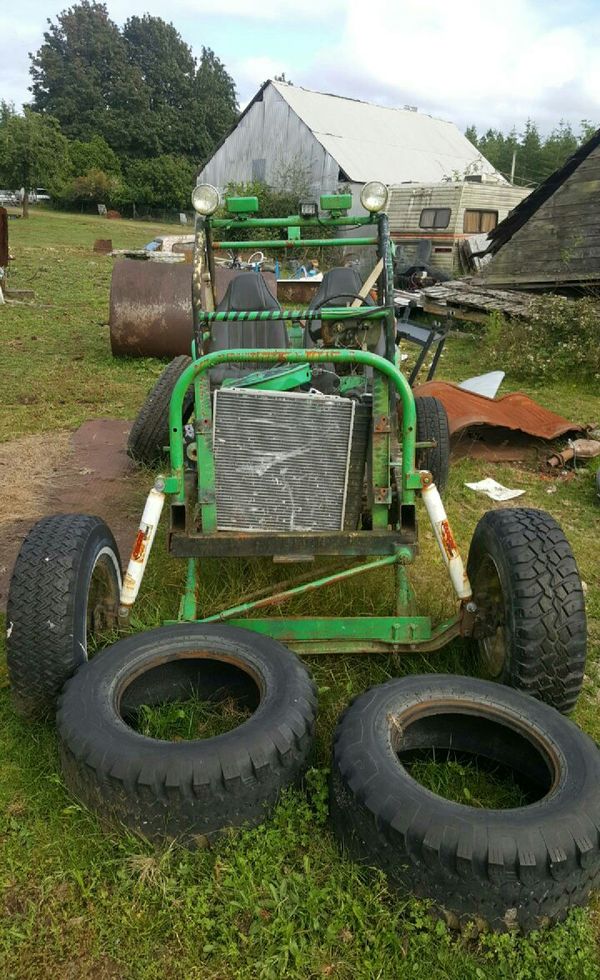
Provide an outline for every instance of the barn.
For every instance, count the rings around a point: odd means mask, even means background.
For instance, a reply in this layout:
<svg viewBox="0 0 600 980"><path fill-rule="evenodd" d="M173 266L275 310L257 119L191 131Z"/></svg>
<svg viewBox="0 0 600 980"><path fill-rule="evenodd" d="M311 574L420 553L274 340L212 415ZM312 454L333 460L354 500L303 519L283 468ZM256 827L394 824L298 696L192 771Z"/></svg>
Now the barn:
<svg viewBox="0 0 600 980"><path fill-rule="evenodd" d="M460 179L467 175L489 175L504 183L503 178L466 138L454 123L433 117L410 108L383 107L354 99L312 91L284 82L268 80L244 109L234 128L221 142L200 172L198 179L223 189L229 183L263 182L286 190L296 182L307 184L314 199L350 184L357 212L361 210L358 191L366 181L377 179L389 184L435 182Z"/></svg>

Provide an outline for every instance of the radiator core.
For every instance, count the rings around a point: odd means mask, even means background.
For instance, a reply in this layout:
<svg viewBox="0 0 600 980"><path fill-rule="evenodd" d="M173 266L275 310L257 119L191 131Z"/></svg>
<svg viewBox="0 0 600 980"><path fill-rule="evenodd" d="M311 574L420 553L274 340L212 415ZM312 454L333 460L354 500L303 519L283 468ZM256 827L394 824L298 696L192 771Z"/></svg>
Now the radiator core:
<svg viewBox="0 0 600 980"><path fill-rule="evenodd" d="M259 531L304 531L339 530L344 527L349 464L353 430L355 405L352 400L335 396L238 388L223 388L214 393L213 436L216 476L217 529L222 530Z"/></svg>

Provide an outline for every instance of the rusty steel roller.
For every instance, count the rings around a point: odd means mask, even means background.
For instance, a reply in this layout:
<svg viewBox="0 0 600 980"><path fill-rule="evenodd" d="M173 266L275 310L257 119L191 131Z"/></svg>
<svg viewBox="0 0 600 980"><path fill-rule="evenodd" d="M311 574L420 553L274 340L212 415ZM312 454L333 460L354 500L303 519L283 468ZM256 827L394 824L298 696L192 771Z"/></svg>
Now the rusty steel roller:
<svg viewBox="0 0 600 980"><path fill-rule="evenodd" d="M168 357L190 353L192 336L192 264L137 260L124 258L115 262L111 283L109 317L111 347L113 355Z"/></svg>

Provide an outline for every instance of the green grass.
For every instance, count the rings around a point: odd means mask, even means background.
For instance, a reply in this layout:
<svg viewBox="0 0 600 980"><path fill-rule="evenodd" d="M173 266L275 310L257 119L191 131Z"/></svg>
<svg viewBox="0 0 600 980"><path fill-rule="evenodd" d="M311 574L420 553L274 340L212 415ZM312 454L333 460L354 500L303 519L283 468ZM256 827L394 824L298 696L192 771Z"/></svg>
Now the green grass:
<svg viewBox="0 0 600 980"><path fill-rule="evenodd" d="M188 699L171 702L155 706L142 705L139 710L133 727L142 734L151 738L172 741L203 739L220 735L237 727L250 717L251 711L243 708L233 697L224 697L216 701L205 701L193 696Z"/></svg>
<svg viewBox="0 0 600 980"><path fill-rule="evenodd" d="M499 767L488 769L479 767L477 760L461 761L452 758L442 759L432 759L403 763L413 779L420 783L432 792L449 800L478 808L491 809L504 809L525 806L528 801L527 795L517 784L511 771L505 772Z"/></svg>
<svg viewBox="0 0 600 980"><path fill-rule="evenodd" d="M322 657L309 660L320 692L316 754L306 789L287 793L273 819L251 832L236 832L211 849L188 852L175 845L159 850L130 835L105 835L94 817L68 796L61 779L54 728L23 723L13 714L4 667L0 677L0 976L20 980L44 978L231 980L329 977L396 980L422 975L438 980L593 980L600 976L598 904L570 915L564 926L526 939L513 936L456 937L429 917L424 904L389 893L383 878L370 876L340 856L326 821L326 780L333 726L349 699L372 685L408 672L441 670L470 673L474 663L462 644L455 643L445 651L425 657ZM40 452L53 430L76 427L86 419L100 416L132 418L162 365L155 361L112 359L106 323L111 260L91 253L94 238L111 236L116 247L142 244L160 230L155 226L43 212L10 224L11 247L16 256L11 285L36 290L35 304L0 308L1 368L8 379L0 412L0 439L9 440L28 433L41 432ZM473 528L490 503L463 488L464 481L491 475L508 485L527 488L522 503L547 509L559 519L571 541L587 588L591 648L585 685L574 719L600 740L600 563L598 559L598 514L590 466L568 479L545 479L541 464L491 466L465 459L453 467L445 504L465 555ZM164 557L159 536L133 617L134 629L146 629L175 614L184 572L182 564ZM265 562L239 560L207 563L202 607L207 611L276 579L281 571ZM295 612L383 612L392 593L388 575L381 574L296 601ZM453 608L445 572L425 520L420 521L422 553L412 574L421 609L439 619ZM489 775L436 765L420 775L436 790L477 805L508 805L510 785L489 785ZM570 378L527 391L545 405L575 419L599 421L598 394ZM451 338L439 374L453 380L491 369L480 338ZM146 720L157 737L186 737L189 712L181 719L154 710ZM508 377L503 390L519 387Z"/></svg>

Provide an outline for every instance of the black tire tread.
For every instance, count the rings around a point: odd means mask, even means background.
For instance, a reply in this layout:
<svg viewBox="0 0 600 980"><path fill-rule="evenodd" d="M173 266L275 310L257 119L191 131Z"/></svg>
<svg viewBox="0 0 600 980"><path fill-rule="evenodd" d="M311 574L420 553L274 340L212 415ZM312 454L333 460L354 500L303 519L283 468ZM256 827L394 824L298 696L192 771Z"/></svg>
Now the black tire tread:
<svg viewBox="0 0 600 980"><path fill-rule="evenodd" d="M87 667L67 684L60 699L57 719L62 765L66 783L73 794L97 813L109 827L119 823L151 839L177 838L193 845L195 837L211 837L227 826L253 825L261 821L276 801L282 789L294 783L307 764L313 745L317 701L316 688L305 667L292 652L280 647L289 685L295 694L284 715L274 720L264 719L259 728L247 729L243 738L235 739L236 730L215 738L203 740L195 751L188 751L188 747L199 743L165 743L148 739L140 740L140 754L122 751L121 724L103 728L102 738L90 737L79 694L82 684L92 686L96 683ZM105 665L115 649L126 643L133 652L137 639L145 643L144 634L121 642L102 654Z"/></svg>
<svg viewBox="0 0 600 980"><path fill-rule="evenodd" d="M450 439L447 412L439 399L433 396L416 396L415 400L417 423L416 436L418 441L427 441L434 440L438 444L432 448L417 450L417 468L429 470L432 474L435 485L440 492L446 487L448 481L450 462Z"/></svg>
<svg viewBox="0 0 600 980"><path fill-rule="evenodd" d="M564 712L572 710L580 693L586 664L587 633L584 593L578 569L571 547L560 526L552 516L545 511L528 508L505 508L485 513L477 526L470 548L467 570L472 586L476 580L478 561L490 535L495 537L504 555L517 630L510 656L499 681L518 688Z"/></svg>
<svg viewBox="0 0 600 980"><path fill-rule="evenodd" d="M85 544L93 532L102 526L117 556L118 552L116 542L101 518L83 514L65 514L46 517L37 522L25 538L17 558L11 578L7 606L7 664L15 707L22 716L30 718L46 715L54 709L57 697L65 681L73 672L73 649L72 626L74 592Z"/></svg>
<svg viewBox="0 0 600 980"><path fill-rule="evenodd" d="M576 734L582 759L585 755L589 769L582 799L572 790L559 817L543 816L545 801L519 810L487 811L502 818L474 831L460 806L433 796L418 784L403 797L383 766L371 739L365 749L364 745L379 699L400 684L417 680L413 677L389 682L360 696L339 720L334 740L330 798L333 830L352 858L366 865L381 868L395 887L434 902L452 927L461 928L474 924L500 931L527 931L563 920L571 908L586 904L591 893L600 887L600 795L597 790L600 762L595 745L567 719L554 718ZM464 678L465 686L488 687L490 704L504 700L496 684ZM460 678L436 675L435 686L442 692L445 685L461 696ZM512 691L509 700L521 699L523 720L528 718L528 697ZM543 724L548 707L541 705L535 709L536 724ZM414 700L420 700L427 691L428 678L423 678Z"/></svg>
<svg viewBox="0 0 600 980"><path fill-rule="evenodd" d="M151 465L161 458L169 441L169 423L168 419L170 399L176 382L193 360L187 355L178 355L166 366L148 395L133 424L128 438L127 451L130 457L139 462ZM184 409L183 418L184 422L189 419L193 406L193 392L191 388L186 392L183 405Z"/></svg>

